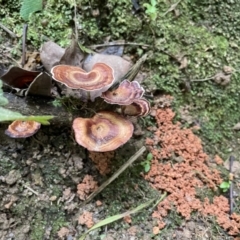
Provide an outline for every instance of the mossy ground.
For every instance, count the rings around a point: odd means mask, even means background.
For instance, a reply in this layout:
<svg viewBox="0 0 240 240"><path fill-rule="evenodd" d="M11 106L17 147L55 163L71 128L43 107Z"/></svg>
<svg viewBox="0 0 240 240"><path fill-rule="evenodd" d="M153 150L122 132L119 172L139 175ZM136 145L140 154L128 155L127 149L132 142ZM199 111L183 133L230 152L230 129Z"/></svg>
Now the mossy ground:
<svg viewBox="0 0 240 240"><path fill-rule="evenodd" d="M149 56L141 69L149 75L144 81L147 90L151 95L157 92L171 94L174 98L173 108L178 113L176 119L182 121L187 126L191 126L196 123L200 126L199 135L203 140L206 151L210 154L218 154L225 159L232 155L239 159L239 143L240 133L231 129L240 119L239 103L240 81L240 60L239 56L240 36L240 1L211 1L181 0L174 11L166 13L170 6L169 2L164 0L158 0L156 5L155 20L145 12L144 3L151 3L146 0L140 1L141 11L134 14L132 3L128 0L83 1L77 1L77 24L79 36L79 42L85 46L103 43L108 37L112 41L122 39L128 42L141 43L150 47L142 46L127 45L124 52L135 61L148 52ZM28 44L29 49L39 49L44 40L52 40L65 48L70 42L74 24L73 20L74 14L73 1L45 1L43 11L32 14L29 19ZM118 178L114 185L108 187L102 194L108 209L106 216L116 214L141 203L143 198L149 199L157 193L146 191L145 182L138 176L142 166L138 164ZM0 11L1 23L10 29L17 35L17 39L11 40L3 29L0 29L0 45L3 49L10 45L13 58L18 59L21 54L21 38L23 21L19 15L20 3L16 0L0 1ZM31 239L43 239L47 222L53 222L51 236L55 236L60 227L68 224L69 220L61 205L54 204L43 206L39 212L36 208L36 214L31 224ZM63 179L59 174L57 166L49 164L41 169L41 175L48 186L54 185L50 193L60 197L62 189L58 184L69 186L71 179ZM192 82L192 80L208 78L216 74L225 65L231 66L234 70L230 84L226 86L217 85L213 80L201 82ZM31 200L23 198L12 210L14 215L19 216L35 207L33 196ZM19 164L9 159L9 156L3 156L1 162L2 176L12 169L19 168ZM189 123L181 119L181 114L179 110L181 106L186 106L193 121ZM148 218L147 209L131 220L136 224ZM163 232L163 236L175 222L179 224L180 218L173 216L170 220L169 228ZM187 66L181 69L178 58L185 55L187 62ZM124 228L124 223L117 222L112 225L116 229ZM154 124L152 117L147 117L145 120L146 126ZM134 190L134 183L128 179L134 179L139 187L139 191ZM124 156L117 159L125 162L128 157ZM40 164L45 166L47 159ZM221 230L217 229L213 234Z"/></svg>

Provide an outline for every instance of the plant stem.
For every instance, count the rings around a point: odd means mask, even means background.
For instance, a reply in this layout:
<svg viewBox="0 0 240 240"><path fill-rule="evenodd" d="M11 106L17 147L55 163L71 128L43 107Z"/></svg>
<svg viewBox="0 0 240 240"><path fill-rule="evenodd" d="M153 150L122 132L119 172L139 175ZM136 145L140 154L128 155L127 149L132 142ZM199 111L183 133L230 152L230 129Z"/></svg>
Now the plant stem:
<svg viewBox="0 0 240 240"><path fill-rule="evenodd" d="M82 206L88 203L89 202L99 193L107 186L113 181L131 164L140 156L141 156L146 149L146 147L144 146L138 150L130 159L117 170L118 171L114 173L112 177L111 177L106 181L94 192L85 200L81 206Z"/></svg>

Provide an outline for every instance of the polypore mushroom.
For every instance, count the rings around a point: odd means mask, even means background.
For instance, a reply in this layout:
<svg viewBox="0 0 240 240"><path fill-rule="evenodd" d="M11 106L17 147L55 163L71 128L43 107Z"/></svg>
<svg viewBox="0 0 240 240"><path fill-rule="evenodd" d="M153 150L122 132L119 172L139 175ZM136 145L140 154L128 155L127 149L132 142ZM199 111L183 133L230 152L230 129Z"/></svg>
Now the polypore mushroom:
<svg viewBox="0 0 240 240"><path fill-rule="evenodd" d="M113 69L107 65L103 63L96 63L90 72L86 72L86 71L79 67L66 65L58 65L52 68L51 72L53 76L53 80L54 79L59 82L62 83L68 87L74 89L82 89L87 91L91 91L103 89L105 86L110 87L113 82L114 79L113 74Z"/></svg>
<svg viewBox="0 0 240 240"><path fill-rule="evenodd" d="M116 113L105 111L97 113L94 117L90 118L76 118L73 122L73 129L75 134L75 138L78 144L86 148L90 151L101 152L111 151L116 149L127 142L131 137L133 133L134 128L132 123Z"/></svg>
<svg viewBox="0 0 240 240"><path fill-rule="evenodd" d="M137 99L131 104L126 106L122 106L121 108L122 112L124 115L135 116L147 116L150 110L150 104L146 99L140 98L142 99Z"/></svg>
<svg viewBox="0 0 240 240"><path fill-rule="evenodd" d="M16 120L11 124L9 125L7 130L5 130L5 134L13 138L26 138L31 136L35 134L39 129L41 125L40 123L33 121L26 121Z"/></svg>
<svg viewBox="0 0 240 240"><path fill-rule="evenodd" d="M109 66L103 63L96 63L90 72L86 72L86 71L79 67L66 65L58 65L52 68L51 72L53 76L53 79L65 85L69 88L74 89L79 89L83 90L82 94L85 98L89 94L92 101L97 97L101 95L105 91L113 84L114 80L114 76L113 69Z"/></svg>
<svg viewBox="0 0 240 240"><path fill-rule="evenodd" d="M130 105L136 99L138 99L142 97L144 93L144 90L137 81L129 82L131 81L125 80L123 81L122 81L117 89L109 91L103 93L101 97L108 103L112 104L125 105Z"/></svg>

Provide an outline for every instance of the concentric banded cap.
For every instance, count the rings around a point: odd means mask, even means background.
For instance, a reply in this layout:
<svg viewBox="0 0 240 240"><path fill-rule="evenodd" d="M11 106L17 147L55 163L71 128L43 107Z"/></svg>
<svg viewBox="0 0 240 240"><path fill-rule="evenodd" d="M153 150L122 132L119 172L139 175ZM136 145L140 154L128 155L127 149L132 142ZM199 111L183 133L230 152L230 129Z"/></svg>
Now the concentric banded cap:
<svg viewBox="0 0 240 240"><path fill-rule="evenodd" d="M103 63L96 63L90 72L87 72L83 69L79 67L67 65L58 65L52 68L51 72L52 74L53 79L65 85L70 88L75 89L82 89L88 91L92 91L101 89L109 85L109 87L111 86L114 80L113 69L109 66Z"/></svg>
<svg viewBox="0 0 240 240"><path fill-rule="evenodd" d="M116 149L127 142L131 137L133 133L134 128L132 123L123 117L116 113L104 111L98 113L92 118L76 118L73 122L73 129L75 133L75 138L78 144L86 148L90 151L102 152L111 151Z"/></svg>

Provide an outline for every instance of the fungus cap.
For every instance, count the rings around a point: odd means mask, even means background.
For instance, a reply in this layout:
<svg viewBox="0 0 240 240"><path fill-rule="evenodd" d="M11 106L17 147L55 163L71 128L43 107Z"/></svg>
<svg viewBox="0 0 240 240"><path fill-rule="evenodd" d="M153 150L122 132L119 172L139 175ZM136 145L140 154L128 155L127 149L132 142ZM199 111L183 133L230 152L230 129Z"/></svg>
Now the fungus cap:
<svg viewBox="0 0 240 240"><path fill-rule="evenodd" d="M137 99L131 104L126 106L122 106L121 108L124 115L135 116L147 116L150 110L150 104L146 99L142 98L141 99Z"/></svg>
<svg viewBox="0 0 240 240"><path fill-rule="evenodd" d="M53 79L65 85L70 88L75 89L82 89L88 91L92 91L101 89L107 86L111 86L114 81L114 78L113 69L109 66L103 63L96 63L90 72L86 72L86 71L79 67L66 65L58 65L52 68L51 72L52 74Z"/></svg>
<svg viewBox="0 0 240 240"><path fill-rule="evenodd" d="M142 97L145 91L144 90L137 81L129 82L131 81L125 80L123 81L122 81L117 89L105 92L102 94L102 98L108 103L112 104L125 105L130 105L136 99L138 99Z"/></svg>
<svg viewBox="0 0 240 240"><path fill-rule="evenodd" d="M105 111L97 113L94 117L90 118L76 118L73 122L73 129L75 134L75 138L78 144L86 148L90 151L100 152L104 152L111 151L116 149L127 142L131 137L133 133L134 128L132 123L123 117L116 113Z"/></svg>
<svg viewBox="0 0 240 240"><path fill-rule="evenodd" d="M9 137L16 138L26 138L31 136L35 134L39 129L41 125L40 123L33 121L27 121L17 120L13 122L9 125L7 130L5 130L5 134L9 136Z"/></svg>

